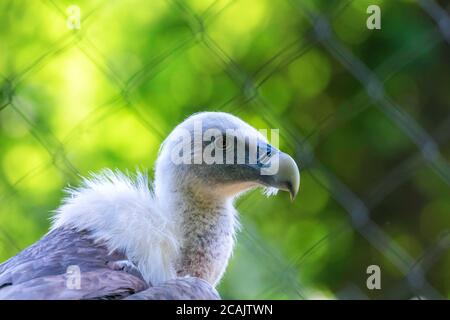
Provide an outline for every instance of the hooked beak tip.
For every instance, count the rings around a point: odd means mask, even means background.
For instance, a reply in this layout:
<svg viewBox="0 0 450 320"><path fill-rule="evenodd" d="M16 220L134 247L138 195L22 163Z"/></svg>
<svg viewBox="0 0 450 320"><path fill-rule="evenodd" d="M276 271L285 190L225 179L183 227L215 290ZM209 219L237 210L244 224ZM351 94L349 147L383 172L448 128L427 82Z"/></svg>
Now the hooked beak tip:
<svg viewBox="0 0 450 320"><path fill-rule="evenodd" d="M294 195L294 193L290 191L290 198L291 202L294 202L296 195L295 193Z"/></svg>
<svg viewBox="0 0 450 320"><path fill-rule="evenodd" d="M295 190L293 186L289 182L288 189L290 196L291 203L292 201L293 203L297 195L298 191L299 190Z"/></svg>

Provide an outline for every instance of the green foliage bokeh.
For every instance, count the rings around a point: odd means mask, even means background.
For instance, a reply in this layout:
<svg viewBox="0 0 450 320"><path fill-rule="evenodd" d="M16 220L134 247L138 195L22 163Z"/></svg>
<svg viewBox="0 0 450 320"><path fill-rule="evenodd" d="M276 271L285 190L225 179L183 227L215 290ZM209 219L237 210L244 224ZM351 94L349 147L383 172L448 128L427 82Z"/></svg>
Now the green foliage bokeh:
<svg viewBox="0 0 450 320"><path fill-rule="evenodd" d="M342 297L409 298L419 295L410 288L404 272L395 265L387 252L382 250L355 228L345 207L330 190L342 191L336 179L369 207L371 220L393 241L388 246L399 246L416 262L435 249L450 229L450 207L449 186L429 166L415 143L395 121L382 111L368 94L364 85L323 45L316 40L313 27L296 2L326 16L336 40L361 61L383 82L385 93L436 141L446 166L449 158L450 49L435 23L415 1L300 1L269 0L109 1L4 0L0 5L0 261L6 260L41 237L48 229L50 212L59 206L64 186L79 184L80 176L106 167L133 170L137 167L151 170L161 142L174 126L192 113L205 110L222 110L234 113L258 128L280 128L282 149L292 154L300 164L302 177L300 194L293 204L284 193L267 199L257 190L238 200L243 228L239 235L236 250L219 290L223 298L338 298ZM425 270L425 278L444 297L450 297L450 255L445 247ZM366 288L366 267L372 264L381 265L383 290L371 291ZM366 7L376 3L382 8L382 30L368 30ZM74 31L67 27L67 8L74 4L81 8L81 30Z"/></svg>

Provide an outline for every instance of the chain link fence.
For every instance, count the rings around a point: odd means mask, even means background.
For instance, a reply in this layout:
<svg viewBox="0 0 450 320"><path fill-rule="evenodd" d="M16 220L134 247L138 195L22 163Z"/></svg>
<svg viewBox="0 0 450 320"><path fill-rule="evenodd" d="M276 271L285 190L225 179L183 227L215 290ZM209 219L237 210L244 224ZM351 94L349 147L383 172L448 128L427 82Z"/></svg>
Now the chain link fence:
<svg viewBox="0 0 450 320"><path fill-rule="evenodd" d="M303 180L296 204L286 204L284 199L264 199L254 192L238 202L244 227L238 239L238 249L220 289L223 296L233 298L278 298L309 299L318 297L357 298L448 298L450 293L449 216L449 135L450 7L446 1L278 1L66 1L44 0L40 1L5 1L1 2L0 63L1 89L0 112L0 155L2 162L0 173L0 254L6 259L40 237L48 225L48 212L58 205L62 187L68 183L76 184L80 176L104 166L151 167L159 144L175 124L191 113L206 109L232 112L258 127L279 128L284 149L291 152L301 166ZM367 30L365 9L373 2L381 7L382 30ZM369 290L366 286L368 265L380 265L382 290ZM407 15L419 23L409 31Z"/></svg>

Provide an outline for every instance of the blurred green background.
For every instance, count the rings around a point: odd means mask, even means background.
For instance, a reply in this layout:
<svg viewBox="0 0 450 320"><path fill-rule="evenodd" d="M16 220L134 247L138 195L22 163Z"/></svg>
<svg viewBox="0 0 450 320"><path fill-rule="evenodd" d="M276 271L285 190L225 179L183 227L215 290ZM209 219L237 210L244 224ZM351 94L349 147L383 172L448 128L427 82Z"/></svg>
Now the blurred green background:
<svg viewBox="0 0 450 320"><path fill-rule="evenodd" d="M280 128L281 149L294 155L301 167L302 177L300 194L293 204L285 193L266 199L258 190L237 201L243 226L234 255L219 289L223 298L278 299L353 298L450 298L450 272L449 234L450 224L449 170L450 142L450 35L445 32L450 13L449 1L432 2L432 11L426 1L400 0L286 1L282 0L98 1L1 0L0 10L0 261L6 260L38 239L47 231L51 211L59 205L65 185L78 185L81 176L105 167L133 170L137 167L152 170L160 143L175 125L194 112L205 110L221 110L233 113L258 128ZM381 290L368 290L366 268L373 263L381 267ZM368 30L366 9L372 3L381 7L381 30ZM71 4L80 7L80 30L71 30L67 24ZM438 27L433 11L442 13L442 29Z"/></svg>

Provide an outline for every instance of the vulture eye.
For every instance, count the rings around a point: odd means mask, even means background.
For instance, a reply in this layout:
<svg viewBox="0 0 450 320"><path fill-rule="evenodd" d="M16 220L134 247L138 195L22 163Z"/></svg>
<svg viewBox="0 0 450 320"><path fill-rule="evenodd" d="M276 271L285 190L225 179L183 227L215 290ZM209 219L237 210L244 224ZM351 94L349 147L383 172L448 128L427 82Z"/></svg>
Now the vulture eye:
<svg viewBox="0 0 450 320"><path fill-rule="evenodd" d="M223 136L219 136L215 137L214 142L215 145L218 150L224 150L228 149L229 145L227 137L224 134Z"/></svg>

